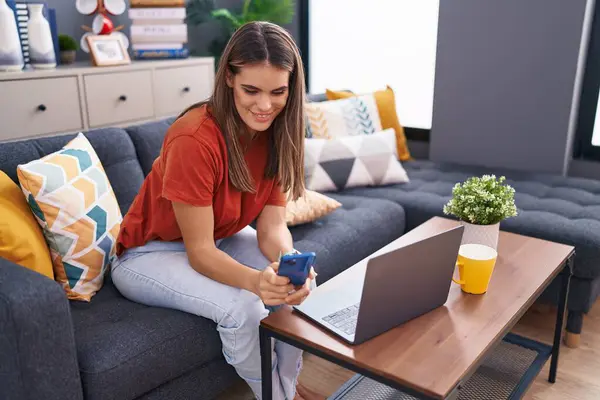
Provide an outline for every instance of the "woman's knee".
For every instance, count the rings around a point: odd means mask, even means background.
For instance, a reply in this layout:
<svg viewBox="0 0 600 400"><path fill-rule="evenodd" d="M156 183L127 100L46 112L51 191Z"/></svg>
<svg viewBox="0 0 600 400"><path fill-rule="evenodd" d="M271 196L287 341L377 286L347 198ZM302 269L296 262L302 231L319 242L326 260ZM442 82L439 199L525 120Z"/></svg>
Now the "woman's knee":
<svg viewBox="0 0 600 400"><path fill-rule="evenodd" d="M156 297L152 295L152 283L150 279L132 271L122 265L116 265L111 272L111 278L114 285L121 295L130 300L136 302L154 306L159 306L156 301Z"/></svg>
<svg viewBox="0 0 600 400"><path fill-rule="evenodd" d="M231 307L223 317L222 321L218 321L220 326L231 328L247 330L257 330L261 320L266 317L269 313L260 298L253 293L245 290L240 290L238 298L233 302Z"/></svg>

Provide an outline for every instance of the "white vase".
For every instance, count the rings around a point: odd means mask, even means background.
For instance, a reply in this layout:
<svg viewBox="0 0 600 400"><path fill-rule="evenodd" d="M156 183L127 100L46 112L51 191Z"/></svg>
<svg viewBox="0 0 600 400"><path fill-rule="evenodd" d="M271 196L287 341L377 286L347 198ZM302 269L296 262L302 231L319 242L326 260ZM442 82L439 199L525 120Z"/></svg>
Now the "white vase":
<svg viewBox="0 0 600 400"><path fill-rule="evenodd" d="M500 228L499 230L500 223L489 225L482 225L472 224L465 221L460 221L464 228L463 236L461 244L480 244L487 245L497 251L497 247L499 234Z"/></svg>
<svg viewBox="0 0 600 400"><path fill-rule="evenodd" d="M14 12L7 4L6 0L0 0L0 70L5 71L21 71L24 66L23 56Z"/></svg>
<svg viewBox="0 0 600 400"><path fill-rule="evenodd" d="M35 68L48 69L56 67L56 57L49 23L43 15L43 4L28 4L29 12L28 28L29 42L29 53L31 65Z"/></svg>

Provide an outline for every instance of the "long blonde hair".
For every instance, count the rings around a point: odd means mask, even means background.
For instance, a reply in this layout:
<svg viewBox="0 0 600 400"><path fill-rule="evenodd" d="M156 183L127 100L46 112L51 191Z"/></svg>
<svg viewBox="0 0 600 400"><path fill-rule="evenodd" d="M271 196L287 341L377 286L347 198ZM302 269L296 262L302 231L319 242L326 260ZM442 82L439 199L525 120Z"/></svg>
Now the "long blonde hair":
<svg viewBox="0 0 600 400"><path fill-rule="evenodd" d="M289 33L278 25L267 22L250 22L237 29L230 39L220 59L215 78L213 93L208 100L190 106L181 115L192 109L206 104L223 133L227 145L229 174L229 178L234 187L243 192L255 192L251 176L245 161L239 135L246 130L234 104L233 89L227 85L227 73L237 74L242 66L265 62L290 72L288 97L285 107L273 122L271 128L269 157L265 171L265 178L276 178L280 184L283 192L288 194L288 198L295 200L304 193L304 146L305 124L304 114L305 92L305 79L303 66L298 48Z"/></svg>

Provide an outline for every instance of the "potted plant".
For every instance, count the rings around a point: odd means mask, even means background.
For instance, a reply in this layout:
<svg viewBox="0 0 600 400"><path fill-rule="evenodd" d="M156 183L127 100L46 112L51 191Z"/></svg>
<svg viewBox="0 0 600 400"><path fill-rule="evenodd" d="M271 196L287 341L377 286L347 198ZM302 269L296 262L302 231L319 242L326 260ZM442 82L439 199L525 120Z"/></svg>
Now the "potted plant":
<svg viewBox="0 0 600 400"><path fill-rule="evenodd" d="M456 216L465 227L462 243L474 243L485 244L497 250L500 221L518 215L514 200L515 189L505 183L506 178L503 176L497 179L495 175L485 175L481 177L472 177L463 182L455 185L452 192L452 197L443 208L444 214Z"/></svg>
<svg viewBox="0 0 600 400"><path fill-rule="evenodd" d="M240 11L234 11L224 8L215 9L214 0L189 0L186 5L187 13L186 21L188 25L196 26L213 19L220 22L220 34L209 44L208 49L210 54L215 57L216 65L218 65L218 60L232 34L240 27L246 23L253 21L268 21L279 25L283 25L291 23L295 14L295 4L294 0L243 0Z"/></svg>
<svg viewBox="0 0 600 400"><path fill-rule="evenodd" d="M71 64L75 61L76 57L76 52L78 49L78 45L76 40L70 36L65 34L60 34L58 38L59 40L59 44L60 58L61 64Z"/></svg>

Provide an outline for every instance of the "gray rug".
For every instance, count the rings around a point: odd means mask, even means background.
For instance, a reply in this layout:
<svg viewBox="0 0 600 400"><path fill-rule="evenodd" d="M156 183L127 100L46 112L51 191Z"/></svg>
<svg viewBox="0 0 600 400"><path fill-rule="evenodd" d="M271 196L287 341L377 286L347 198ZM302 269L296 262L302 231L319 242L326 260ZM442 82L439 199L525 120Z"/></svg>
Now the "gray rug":
<svg viewBox="0 0 600 400"><path fill-rule="evenodd" d="M482 364L468 381L461 388L458 398L462 400L479 400L520 398L525 390L543 366L550 353L551 347L513 335L509 335L487 356ZM330 399L359 400L414 400L418 398L401 392L363 376L356 375L338 390Z"/></svg>

